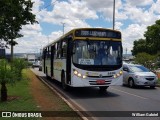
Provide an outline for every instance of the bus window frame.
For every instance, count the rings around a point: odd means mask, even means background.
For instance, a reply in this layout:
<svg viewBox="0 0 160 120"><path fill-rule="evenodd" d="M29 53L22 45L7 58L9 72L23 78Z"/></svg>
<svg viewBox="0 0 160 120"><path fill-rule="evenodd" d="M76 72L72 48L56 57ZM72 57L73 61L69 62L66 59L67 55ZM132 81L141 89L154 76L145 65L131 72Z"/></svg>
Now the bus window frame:
<svg viewBox="0 0 160 120"><path fill-rule="evenodd" d="M67 55L67 43L66 39L63 39L61 42L61 50L62 48L61 53L61 59L66 59ZM66 47L64 49L63 46L66 45ZM64 56L64 51L66 51L65 55ZM64 45L62 44L65 43Z"/></svg>
<svg viewBox="0 0 160 120"><path fill-rule="evenodd" d="M56 58L59 59L61 59L62 47L61 49L62 45L62 43L63 42L59 41L57 43L57 54Z"/></svg>

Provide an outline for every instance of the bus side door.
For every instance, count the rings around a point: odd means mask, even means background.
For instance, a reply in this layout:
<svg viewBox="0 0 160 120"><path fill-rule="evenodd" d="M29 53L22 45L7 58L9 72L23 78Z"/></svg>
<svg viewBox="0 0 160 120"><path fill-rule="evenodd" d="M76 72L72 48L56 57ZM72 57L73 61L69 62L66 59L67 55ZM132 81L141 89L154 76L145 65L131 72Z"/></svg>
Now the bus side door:
<svg viewBox="0 0 160 120"><path fill-rule="evenodd" d="M66 72L67 84L70 84L68 83L72 84L71 83L70 80L71 82L71 61L72 47L72 38L70 37L68 38L67 39L67 49L66 62Z"/></svg>

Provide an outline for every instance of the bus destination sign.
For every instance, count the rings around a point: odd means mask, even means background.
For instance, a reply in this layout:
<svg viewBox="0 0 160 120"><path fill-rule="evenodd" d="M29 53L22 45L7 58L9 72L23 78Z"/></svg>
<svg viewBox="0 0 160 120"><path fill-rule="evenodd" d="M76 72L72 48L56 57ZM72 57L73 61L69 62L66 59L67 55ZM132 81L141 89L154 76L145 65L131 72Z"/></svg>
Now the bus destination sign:
<svg viewBox="0 0 160 120"><path fill-rule="evenodd" d="M90 29L86 30L76 30L75 32L75 36L78 37L94 37L109 38L115 38L120 39L121 38L121 34L119 32L107 30L93 30Z"/></svg>

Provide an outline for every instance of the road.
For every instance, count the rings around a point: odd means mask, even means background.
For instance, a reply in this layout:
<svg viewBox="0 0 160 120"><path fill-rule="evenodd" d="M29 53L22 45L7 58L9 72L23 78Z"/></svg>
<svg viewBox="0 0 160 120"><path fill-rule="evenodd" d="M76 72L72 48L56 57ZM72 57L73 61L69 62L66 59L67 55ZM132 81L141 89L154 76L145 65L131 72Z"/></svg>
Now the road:
<svg viewBox="0 0 160 120"><path fill-rule="evenodd" d="M151 89L147 87L139 88L129 88L125 86L110 86L107 91L108 92L102 93L100 93L98 88L72 88L68 91L63 91L59 83L55 82L52 82L54 87L55 87L60 90L63 94L67 96L67 99L71 100L73 102L78 106L79 106L81 110L88 111L88 113L92 114L92 118L96 120L144 120L160 120L160 88L156 87L155 89ZM112 114L111 116L113 117L106 117L105 113L106 114L111 114L106 112L104 113L103 112L104 111L148 111L152 113L154 111L159 112L159 117L119 117L114 117L114 112L111 113ZM101 117L100 117L89 111L102 111L102 113ZM121 114L125 114L125 112L124 113Z"/></svg>

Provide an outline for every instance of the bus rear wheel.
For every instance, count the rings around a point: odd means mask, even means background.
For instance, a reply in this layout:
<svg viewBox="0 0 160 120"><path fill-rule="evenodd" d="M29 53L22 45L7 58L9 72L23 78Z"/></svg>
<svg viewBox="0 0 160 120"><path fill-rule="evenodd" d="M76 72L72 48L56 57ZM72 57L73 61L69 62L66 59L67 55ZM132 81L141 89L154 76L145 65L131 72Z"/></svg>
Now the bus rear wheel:
<svg viewBox="0 0 160 120"><path fill-rule="evenodd" d="M63 90L67 90L68 88L68 86L65 81L65 78L64 71L61 76L61 81Z"/></svg>
<svg viewBox="0 0 160 120"><path fill-rule="evenodd" d="M109 86L101 86L99 87L100 91L101 92L105 92Z"/></svg>

